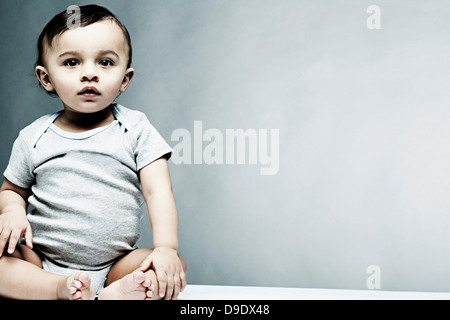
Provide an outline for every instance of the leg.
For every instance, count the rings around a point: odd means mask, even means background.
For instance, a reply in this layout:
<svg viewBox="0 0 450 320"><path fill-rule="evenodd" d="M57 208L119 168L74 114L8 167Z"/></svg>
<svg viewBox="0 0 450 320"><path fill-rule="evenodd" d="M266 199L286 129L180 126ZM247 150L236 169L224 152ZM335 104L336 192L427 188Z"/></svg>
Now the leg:
<svg viewBox="0 0 450 320"><path fill-rule="evenodd" d="M90 280L86 273L79 272L69 277L66 277L50 273L42 269L42 264L38 255L32 250L22 245L18 245L14 253L10 254L5 253L0 259L0 296L2 297L16 299L40 299L44 300L67 299L90 298L91 296L86 289L89 289L89 284Z"/></svg>
<svg viewBox="0 0 450 320"><path fill-rule="evenodd" d="M107 287L99 295L99 299L105 298L106 299L114 299L114 295L110 295L114 289L115 292L118 286L121 281L130 277L130 275L138 276L140 271L136 271L144 260L152 253L153 249L136 249L123 257L114 264L109 273L105 284ZM146 289L148 298L156 300L162 299L158 294L158 285L155 272L151 268L145 272L145 280L141 283L145 288L146 281L151 283ZM183 258L179 256L183 264L186 273L186 264Z"/></svg>
<svg viewBox="0 0 450 320"><path fill-rule="evenodd" d="M157 295L153 294L157 285L156 276L153 270L149 270L144 273L138 269L143 260L151 253L151 250L145 249L136 249L118 260L112 267L108 275L105 284L105 288L99 293L98 300L146 300L157 299Z"/></svg>
<svg viewBox="0 0 450 320"><path fill-rule="evenodd" d="M124 276L131 273L137 269L138 269L140 265L148 255L150 255L153 250L151 249L136 249L127 254L120 259L114 264L109 273L105 285L107 286L116 281L120 279Z"/></svg>

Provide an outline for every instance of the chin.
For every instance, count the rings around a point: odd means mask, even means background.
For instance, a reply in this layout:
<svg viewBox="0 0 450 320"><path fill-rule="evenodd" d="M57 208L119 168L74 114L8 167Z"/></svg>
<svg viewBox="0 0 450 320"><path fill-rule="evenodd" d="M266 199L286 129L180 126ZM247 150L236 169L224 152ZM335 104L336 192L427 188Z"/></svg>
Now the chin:
<svg viewBox="0 0 450 320"><path fill-rule="evenodd" d="M91 101L93 102L87 101L80 103L77 107L73 107L75 108L70 107L68 108L76 112L85 113L96 113L102 111L110 106L110 104L103 104L105 103L100 104L97 102Z"/></svg>

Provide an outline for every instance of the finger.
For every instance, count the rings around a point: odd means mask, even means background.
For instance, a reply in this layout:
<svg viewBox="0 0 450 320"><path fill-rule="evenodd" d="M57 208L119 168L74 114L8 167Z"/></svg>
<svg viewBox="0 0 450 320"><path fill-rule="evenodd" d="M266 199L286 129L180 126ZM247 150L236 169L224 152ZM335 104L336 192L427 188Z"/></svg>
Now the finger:
<svg viewBox="0 0 450 320"><path fill-rule="evenodd" d="M0 256L2 256L3 252L8 241L10 236L11 231L8 229L3 229L1 233L0 234Z"/></svg>
<svg viewBox="0 0 450 320"><path fill-rule="evenodd" d="M183 292L187 284L187 282L186 273L183 271L181 271L180 274L181 285L180 292Z"/></svg>
<svg viewBox="0 0 450 320"><path fill-rule="evenodd" d="M140 270L144 272L148 270L150 267L152 263L152 259L150 255L149 257L146 258L141 264L139 268Z"/></svg>
<svg viewBox="0 0 450 320"><path fill-rule="evenodd" d="M31 226L28 226L25 232L24 239L25 237L25 242L28 248L32 249L33 247L33 239Z"/></svg>
<svg viewBox="0 0 450 320"><path fill-rule="evenodd" d="M147 290L151 290L151 288L150 288L152 283L150 279L145 279L143 283L141 284L145 287L149 289Z"/></svg>
<svg viewBox="0 0 450 320"><path fill-rule="evenodd" d="M13 231L10 236L8 249L8 253L11 254L13 253L20 238L20 233L16 231L16 232Z"/></svg>
<svg viewBox="0 0 450 320"><path fill-rule="evenodd" d="M173 276L171 273L167 278L167 284L166 289L165 300L170 300L172 298L174 290L174 281Z"/></svg>
<svg viewBox="0 0 450 320"><path fill-rule="evenodd" d="M157 277L158 281L159 291L159 295L160 297L164 297L166 292L167 278L167 276L164 270L162 269L157 269L156 272Z"/></svg>
<svg viewBox="0 0 450 320"><path fill-rule="evenodd" d="M174 287L172 299L175 300L177 299L181 289L181 279L179 275L175 275L177 276L174 276Z"/></svg>

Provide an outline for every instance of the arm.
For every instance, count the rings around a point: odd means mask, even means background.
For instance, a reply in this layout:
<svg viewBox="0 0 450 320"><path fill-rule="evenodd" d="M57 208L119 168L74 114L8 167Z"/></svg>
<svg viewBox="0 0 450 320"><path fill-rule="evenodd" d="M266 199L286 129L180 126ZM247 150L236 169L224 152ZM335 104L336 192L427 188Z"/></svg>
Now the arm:
<svg viewBox="0 0 450 320"><path fill-rule="evenodd" d="M140 170L140 177L143 195L147 205L153 233L153 243L154 249L152 253L141 265L141 270L146 271L151 265L156 273L159 285L159 296L169 299L173 296L176 298L179 292L183 290L186 284L186 278L181 261L177 254L178 246L178 214L174 197L172 192L172 188L167 160L164 158L160 158Z"/></svg>
<svg viewBox="0 0 450 320"><path fill-rule="evenodd" d="M6 179L5 179L0 189L0 256L2 255L7 242L9 239L8 253L12 254L21 236L25 236L26 244L29 248L32 248L32 232L31 227L26 217L27 199L30 193L30 190L19 187L15 185Z"/></svg>
<svg viewBox="0 0 450 320"><path fill-rule="evenodd" d="M140 177L143 194L145 200L148 208L149 216L153 232L153 244L155 248L162 247L170 248L176 251L178 250L178 215L175 200L172 192L172 188L167 160L165 158L161 158L141 169L140 173Z"/></svg>

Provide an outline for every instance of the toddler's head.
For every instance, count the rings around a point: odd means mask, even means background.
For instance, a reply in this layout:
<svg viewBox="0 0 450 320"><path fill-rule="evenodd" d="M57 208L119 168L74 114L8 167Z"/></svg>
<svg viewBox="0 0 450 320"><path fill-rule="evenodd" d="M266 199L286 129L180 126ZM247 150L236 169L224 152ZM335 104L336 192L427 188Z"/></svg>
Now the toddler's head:
<svg viewBox="0 0 450 320"><path fill-rule="evenodd" d="M62 100L62 86L59 92L55 85L59 79L55 79L49 88L45 85L45 81L50 82L53 70L53 78L64 76L56 67L55 61L58 56L54 56L55 52L59 49L63 38L74 30L68 21L73 18L71 13L64 11L55 16L44 28L39 37L37 45L38 55L35 67L36 73L41 84L50 95L58 95ZM132 58L132 49L130 36L125 26L117 19L115 15L105 8L97 5L87 5L79 7L78 25L78 29L85 28L98 23L108 22L111 26L111 32L115 32L118 38L116 30L122 30L117 33L124 39L123 50L127 56L121 62L126 69L130 69ZM80 47L80 51L78 53L77 40L75 37L66 51L73 51L74 55L72 60L65 62L67 67L75 67L76 60L81 67L82 59L86 59L87 66L87 57L77 57L77 55L85 54L84 47ZM106 68L113 65L113 63L107 59L109 65L102 59L101 66ZM118 65L114 60L114 67ZM117 51L112 53L117 55ZM133 74L131 73L130 81ZM55 67L51 66L55 63ZM63 40L67 43L66 39Z"/></svg>

